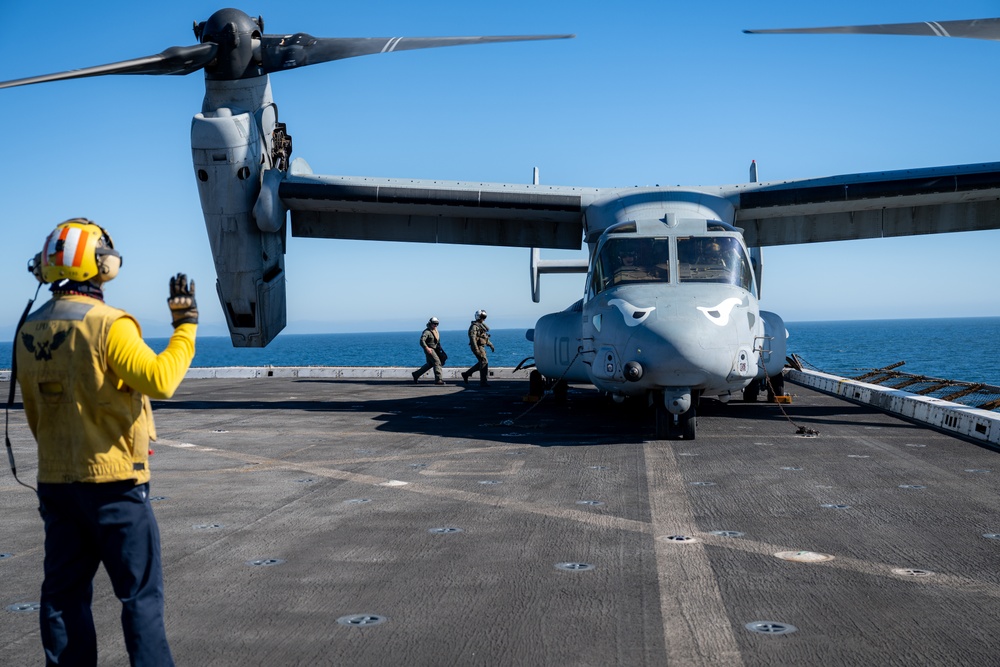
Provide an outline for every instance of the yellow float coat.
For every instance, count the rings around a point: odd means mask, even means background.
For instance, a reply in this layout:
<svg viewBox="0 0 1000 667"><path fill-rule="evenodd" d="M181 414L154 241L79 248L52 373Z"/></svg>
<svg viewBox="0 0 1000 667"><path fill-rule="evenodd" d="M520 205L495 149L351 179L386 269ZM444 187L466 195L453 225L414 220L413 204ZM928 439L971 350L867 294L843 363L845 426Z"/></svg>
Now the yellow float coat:
<svg viewBox="0 0 1000 667"><path fill-rule="evenodd" d="M194 356L197 324L182 324L176 328L165 350L158 355L142 340L139 325L131 315L91 297L74 294L58 294L30 315L16 335L17 374L27 422L38 444L38 479L40 483L104 482L134 480L137 485L149 481L148 451L150 441L156 438L149 397L160 399L171 397L187 371Z"/></svg>

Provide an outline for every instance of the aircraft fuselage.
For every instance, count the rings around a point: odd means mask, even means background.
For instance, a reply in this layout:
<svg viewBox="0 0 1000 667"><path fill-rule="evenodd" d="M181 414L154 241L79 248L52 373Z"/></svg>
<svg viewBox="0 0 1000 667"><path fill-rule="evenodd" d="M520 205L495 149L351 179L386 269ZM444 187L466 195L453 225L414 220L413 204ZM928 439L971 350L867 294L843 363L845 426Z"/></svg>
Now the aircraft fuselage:
<svg viewBox="0 0 1000 667"><path fill-rule="evenodd" d="M543 376L555 381L589 383L616 398L645 397L676 426L691 422L699 397L727 400L755 381L780 374L785 355L785 329L780 316L759 309L753 262L739 230L722 221L712 207L668 200L679 193L669 193L657 204L647 200L636 208L623 207L614 212L613 221L589 237L590 257L584 297L565 311L541 317L533 332L536 368ZM588 220L588 229L601 228L599 220ZM693 437L694 425L690 423L685 437ZM662 435L670 435L669 422ZM725 200L718 201L725 213Z"/></svg>

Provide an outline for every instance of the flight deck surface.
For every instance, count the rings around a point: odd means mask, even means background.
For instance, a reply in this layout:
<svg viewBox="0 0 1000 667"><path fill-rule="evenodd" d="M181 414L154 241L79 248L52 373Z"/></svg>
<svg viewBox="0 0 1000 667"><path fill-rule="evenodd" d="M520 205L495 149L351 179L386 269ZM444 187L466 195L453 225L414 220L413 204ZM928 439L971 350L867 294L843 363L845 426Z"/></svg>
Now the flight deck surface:
<svg viewBox="0 0 1000 667"><path fill-rule="evenodd" d="M151 491L162 537L168 634L177 665L996 665L1000 642L1000 453L789 383L792 405L704 402L695 442L648 440L651 416L609 403L592 389L570 389L567 402L524 403L526 380L495 380L490 388L381 379L264 378L186 380L171 401L153 401L160 440L153 446ZM3 530L0 536L0 655L5 666L42 664L36 611L42 566L42 527L33 493L15 484L8 471L0 484ZM119 606L102 569L95 580L94 608L102 665L127 664L119 623ZM11 412L11 436L22 479L34 481L34 445L19 409ZM819 431L817 438L796 435L798 425Z"/></svg>

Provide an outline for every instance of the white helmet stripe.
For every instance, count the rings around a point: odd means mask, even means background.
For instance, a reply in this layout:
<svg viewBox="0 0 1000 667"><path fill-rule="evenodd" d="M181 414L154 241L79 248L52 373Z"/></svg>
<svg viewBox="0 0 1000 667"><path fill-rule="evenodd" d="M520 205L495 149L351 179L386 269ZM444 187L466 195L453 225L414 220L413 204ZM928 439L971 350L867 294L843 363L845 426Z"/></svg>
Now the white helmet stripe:
<svg viewBox="0 0 1000 667"><path fill-rule="evenodd" d="M85 244L81 228L67 228L64 240L62 266L79 266L78 255L78 246L82 240Z"/></svg>

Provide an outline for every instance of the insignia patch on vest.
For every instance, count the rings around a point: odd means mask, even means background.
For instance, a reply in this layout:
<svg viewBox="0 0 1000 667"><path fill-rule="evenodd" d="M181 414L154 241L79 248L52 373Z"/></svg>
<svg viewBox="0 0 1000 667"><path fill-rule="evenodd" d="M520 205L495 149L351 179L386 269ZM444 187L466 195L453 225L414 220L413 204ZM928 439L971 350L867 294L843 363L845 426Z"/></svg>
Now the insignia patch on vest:
<svg viewBox="0 0 1000 667"><path fill-rule="evenodd" d="M36 341L33 335L23 332L21 334L21 340L29 352L33 353L37 361L52 360L52 351L56 350L68 337L68 331L58 331L53 335L52 340Z"/></svg>
<svg viewBox="0 0 1000 667"><path fill-rule="evenodd" d="M136 471L141 471L145 469L145 464L143 463L134 463L133 466L133 470Z"/></svg>

